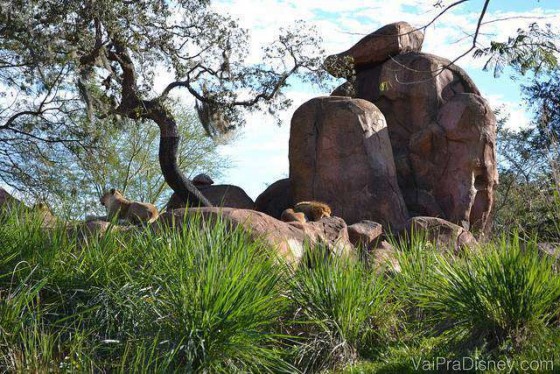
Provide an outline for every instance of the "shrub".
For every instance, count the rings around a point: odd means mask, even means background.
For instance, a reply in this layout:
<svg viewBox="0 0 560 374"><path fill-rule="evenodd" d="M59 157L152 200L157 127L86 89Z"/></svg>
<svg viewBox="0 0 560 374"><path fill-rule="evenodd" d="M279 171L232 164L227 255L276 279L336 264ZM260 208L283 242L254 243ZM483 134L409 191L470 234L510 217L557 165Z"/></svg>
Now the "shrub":
<svg viewBox="0 0 560 374"><path fill-rule="evenodd" d="M432 269L433 275L420 280L411 295L420 308L424 310L434 332L442 331L454 340L469 345L480 345L486 342L490 347L495 347L506 339L510 339L519 344L532 332L539 332L557 312L560 289L560 278L554 270L552 259L540 256L534 243L522 250L518 238L508 242L504 239L495 245L489 245L479 251L467 253L464 259L454 260L444 256L436 256L436 260Z"/></svg>
<svg viewBox="0 0 560 374"><path fill-rule="evenodd" d="M293 303L295 315L294 327L301 332L296 361L298 366L305 371L313 371L329 367L351 363L361 356L370 356L379 346L381 340L385 345L391 327L394 305L391 300L392 282L369 270L361 263L330 257L326 259L322 255L310 256L310 267L299 267L290 282L291 288L290 297Z"/></svg>

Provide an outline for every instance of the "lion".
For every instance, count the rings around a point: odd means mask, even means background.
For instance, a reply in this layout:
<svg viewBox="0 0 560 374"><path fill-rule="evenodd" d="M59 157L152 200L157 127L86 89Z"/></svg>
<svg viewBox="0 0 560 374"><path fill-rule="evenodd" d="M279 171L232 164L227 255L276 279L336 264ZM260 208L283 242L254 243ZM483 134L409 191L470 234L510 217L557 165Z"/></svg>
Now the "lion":
<svg viewBox="0 0 560 374"><path fill-rule="evenodd" d="M158 210L153 204L128 200L123 196L121 192L113 188L102 196L100 200L101 204L106 208L108 221L116 217L136 224L147 223L153 223L159 216Z"/></svg>
<svg viewBox="0 0 560 374"><path fill-rule="evenodd" d="M306 218L304 213L300 212L296 213L292 208L287 208L289 209L284 210L282 214L281 215L281 220L285 222L299 222L304 223L306 222Z"/></svg>
<svg viewBox="0 0 560 374"><path fill-rule="evenodd" d="M331 210L330 206L325 203L316 201L304 201L296 204L293 209L286 209L282 214L281 219L286 222L295 221L303 222L308 221L317 221L325 217L331 217Z"/></svg>

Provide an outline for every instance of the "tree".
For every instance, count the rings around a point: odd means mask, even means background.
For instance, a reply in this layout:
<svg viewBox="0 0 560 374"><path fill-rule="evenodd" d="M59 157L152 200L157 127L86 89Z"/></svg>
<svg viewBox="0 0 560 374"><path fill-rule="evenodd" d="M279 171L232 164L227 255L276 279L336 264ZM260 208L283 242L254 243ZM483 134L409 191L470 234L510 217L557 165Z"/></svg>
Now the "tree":
<svg viewBox="0 0 560 374"><path fill-rule="evenodd" d="M243 110L261 110L265 101L270 112L285 107L289 102L281 93L292 76L316 82L322 78L321 59L318 53L318 40L300 23L290 30L283 30L275 41L264 49L259 63L243 64L248 55L248 34L232 19L212 11L207 0L141 0L137 1L89 0L14 0L7 4L3 3L0 15L0 83L6 90L0 110L0 156L2 164L0 176L4 177L20 167L25 154L16 152L23 147L36 147L38 152L47 144L58 148L96 146L86 140L95 139L96 122L125 119L151 121L159 127L159 161L164 178L168 185L184 199L194 205L211 205L180 170L177 158L180 136L176 120L168 107L170 96L180 87L195 97L201 121L209 135L226 132L243 123ZM171 75L170 81L158 92L154 86L154 78L162 73ZM85 112L87 124L82 123Z"/></svg>
<svg viewBox="0 0 560 374"><path fill-rule="evenodd" d="M556 241L560 239L560 185L557 177L558 169L553 160L558 160L558 148L554 151L543 143L536 141L539 136L539 131L537 126L515 131L503 127L508 117L498 110L498 147L500 182L497 190L496 203L494 211L494 226L501 232L510 232L515 231L528 236L537 235L540 240Z"/></svg>
<svg viewBox="0 0 560 374"><path fill-rule="evenodd" d="M121 123L98 121L96 127L102 135L95 142L95 146L89 147L46 148L40 154L33 148L27 150L26 156L19 168L25 172L14 170L10 177L10 183L20 185L29 197L24 200L46 201L56 215L72 219L81 218L89 214L103 214L103 210L99 202L99 196L110 188L118 188L128 197L134 200L150 202L162 207L171 194L161 174L158 163L157 141L159 137L158 129L147 121L134 121L124 118ZM219 177L224 169L228 167L228 160L217 153L218 146L226 143L229 137L209 138L200 124L195 113L173 108L173 113L177 121L182 141L178 151L178 162L181 169L190 178L196 173L204 172L214 177ZM30 181L28 175L34 176ZM54 165L51 159L57 160Z"/></svg>

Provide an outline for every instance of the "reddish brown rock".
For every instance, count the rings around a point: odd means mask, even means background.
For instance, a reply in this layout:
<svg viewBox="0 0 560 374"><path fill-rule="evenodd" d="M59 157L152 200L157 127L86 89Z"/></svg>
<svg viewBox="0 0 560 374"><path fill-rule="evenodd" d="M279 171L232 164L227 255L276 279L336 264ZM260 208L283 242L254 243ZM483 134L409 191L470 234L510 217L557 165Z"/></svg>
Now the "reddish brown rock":
<svg viewBox="0 0 560 374"><path fill-rule="evenodd" d="M437 201L442 202L441 206L448 220L455 222L470 222L472 228L488 231L490 222L490 211L493 205L493 198L494 190L498 182L495 147L496 138L495 127L495 118L486 101L476 94L457 94L443 106L438 114L438 123L444 129L449 149L449 159L436 165L443 170L440 179L440 183L435 184L434 195Z"/></svg>
<svg viewBox="0 0 560 374"><path fill-rule="evenodd" d="M364 220L357 223L348 226L348 233L350 242L356 247L361 246L367 248L369 248L372 244L376 243L382 234L382 225L376 222L371 221L367 220Z"/></svg>
<svg viewBox="0 0 560 374"><path fill-rule="evenodd" d="M362 67L378 63L383 62L396 55L412 51L419 52L421 49L424 37L423 33L405 22L396 22L398 23L389 24L379 29L363 38L348 50L339 54L326 57L325 66L330 73L338 78L344 75L337 68L348 56L352 58L355 69L359 71Z"/></svg>
<svg viewBox="0 0 560 374"><path fill-rule="evenodd" d="M384 241L379 242L376 247L370 250L370 258L371 264L374 270L378 272L388 271L390 272L397 273L401 272L401 268L398 259L396 250L388 241L382 240Z"/></svg>
<svg viewBox="0 0 560 374"><path fill-rule="evenodd" d="M404 233L409 237L412 235L425 235L426 239L434 243L436 246L445 250L452 250L455 254L466 248L473 248L477 246L477 241L470 232L459 226L440 218L432 217L420 217L412 217L409 223L409 227L400 235L402 239Z"/></svg>
<svg viewBox="0 0 560 374"><path fill-rule="evenodd" d="M226 207L242 209L254 209L254 201L248 196L244 190L239 187L231 185L197 185L197 187L202 194L208 199L213 206L220 207ZM166 211L183 208L185 207L185 202L174 192L166 206Z"/></svg>
<svg viewBox="0 0 560 374"><path fill-rule="evenodd" d="M279 220L284 210L294 207L294 203L291 188L290 181L287 177L286 179L282 179L275 182L266 188L265 191L260 194L255 201L255 210L265 213Z"/></svg>
<svg viewBox="0 0 560 374"><path fill-rule="evenodd" d="M323 228L318 221L315 226L298 222L285 223L263 213L252 210L225 208L192 208L187 210L179 209L164 213L154 225L154 229L171 226L181 228L185 221L197 215L201 216L201 223L205 229L211 229L216 220L222 219L229 224L231 229L239 228L246 231L254 240L262 240L277 251L278 255L289 263L297 266L304 255L304 246L307 241L311 246L325 241L331 253L335 255L348 255L352 248L343 243L344 234L340 224L336 225L331 223L330 227L338 227L339 231L333 228L327 229L328 223L323 223Z"/></svg>
<svg viewBox="0 0 560 374"><path fill-rule="evenodd" d="M326 217L316 221L307 222L303 230L310 238L315 239L311 241L329 246L330 252L338 256L349 258L355 258L355 252L354 248L350 242L346 222L339 217Z"/></svg>
<svg viewBox="0 0 560 374"><path fill-rule="evenodd" d="M289 148L290 178L294 202L314 200L325 202L331 206L333 215L343 218L347 223L351 224L364 220L372 220L397 229L403 227L408 217L408 213L398 186L391 147L384 117L376 107L367 101L333 96L312 99L297 109L292 118Z"/></svg>
<svg viewBox="0 0 560 374"><path fill-rule="evenodd" d="M385 62L373 65L358 71L354 85L345 84L336 90L336 94L347 94L370 101L377 105L386 118L398 176L398 183L411 215L425 215L442 217L451 222L487 232L490 224L489 214L493 204L493 193L498 180L495 155L496 121L492 111L472 81L464 71L443 58L423 53L410 52L398 55Z"/></svg>

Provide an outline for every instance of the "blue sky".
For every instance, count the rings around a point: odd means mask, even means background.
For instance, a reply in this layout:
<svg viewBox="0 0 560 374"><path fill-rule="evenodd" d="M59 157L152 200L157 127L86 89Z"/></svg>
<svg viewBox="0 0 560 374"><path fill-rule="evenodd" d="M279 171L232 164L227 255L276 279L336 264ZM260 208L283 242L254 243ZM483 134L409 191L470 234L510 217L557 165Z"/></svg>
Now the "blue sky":
<svg viewBox="0 0 560 374"><path fill-rule="evenodd" d="M215 7L238 18L241 25L253 32L252 43L256 58L259 45L268 41L274 36L279 27L286 26L298 19L303 19L317 27L324 40L323 46L328 54L341 52L349 48L362 37L388 23L399 21L406 21L417 27L424 25L442 10L434 7L435 0L400 0L394 1L364 0L347 0L343 1L323 0L231 0L214 2ZM222 148L221 153L228 156L234 166L221 177L216 179L217 183L235 184L245 189L253 199L270 184L277 180L288 176L288 152L289 124L291 115L299 105L316 96L327 95L331 92L321 92L308 86L295 84L287 94L294 100L294 107L281 115L283 126L276 126L274 119L260 114L250 116L245 129L241 131L236 141ZM491 0L484 21L503 19L503 21L484 24L481 29L480 43L486 43L490 40L504 40L520 27L524 27L532 22L560 24L560 0ZM466 35L473 34L484 0L470 0L448 12L426 30L423 52L432 53L453 60L467 50L472 42ZM505 105L511 115L509 126L515 128L528 126L531 115L522 102L519 82L511 81L507 73L496 79L492 73L482 71L483 61L466 57L456 63L467 71L493 107ZM454 1L443 1L448 4Z"/></svg>
<svg viewBox="0 0 560 374"><path fill-rule="evenodd" d="M260 48L273 40L278 34L278 30L302 19L315 26L324 40L323 47L328 54L339 53L349 48L364 36L386 24L398 21L406 21L418 28L425 25L442 10L433 6L437 0L216 0L212 0L213 7L238 19L241 26L249 29L251 36L251 53L247 62L258 61ZM303 103L316 96L329 95L330 91L320 91L313 87L295 82L287 94L293 100L294 106L280 115L283 126L277 127L275 119L262 113L249 115L246 128L240 130L233 142L220 148L220 153L227 156L233 166L220 177L212 176L217 183L233 184L241 187L254 199L270 184L277 180L288 176L288 152L289 126L292 113ZM480 42L485 45L491 40L504 40L513 35L519 27L524 27L533 22L560 25L560 0L491 0L481 31ZM448 12L426 30L423 48L423 52L432 53L453 60L469 48L471 40L465 36L474 32L484 0L469 0ZM483 60L474 60L469 55L456 63L468 72L492 107L505 106L511 115L509 125L512 129L529 125L531 114L522 101L519 83L509 79L507 72L499 78L494 78L491 72L482 71ZM156 79L156 85L167 83L171 78L162 70L162 79ZM192 97L183 96L187 105L192 105ZM444 6L457 0L442 0ZM487 22L499 19L505 19L499 22Z"/></svg>

